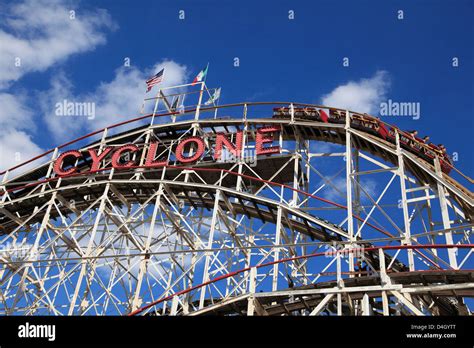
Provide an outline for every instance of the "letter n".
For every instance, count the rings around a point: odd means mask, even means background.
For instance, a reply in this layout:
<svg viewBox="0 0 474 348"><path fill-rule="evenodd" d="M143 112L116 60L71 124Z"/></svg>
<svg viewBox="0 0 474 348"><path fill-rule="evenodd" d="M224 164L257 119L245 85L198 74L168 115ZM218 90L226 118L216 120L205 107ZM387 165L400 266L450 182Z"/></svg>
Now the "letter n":
<svg viewBox="0 0 474 348"><path fill-rule="evenodd" d="M225 146L236 158L239 157L242 150L243 135L243 131L236 132L236 145L232 144L224 133L218 133L216 137L215 149L214 150L214 159L216 160L221 159L223 146Z"/></svg>

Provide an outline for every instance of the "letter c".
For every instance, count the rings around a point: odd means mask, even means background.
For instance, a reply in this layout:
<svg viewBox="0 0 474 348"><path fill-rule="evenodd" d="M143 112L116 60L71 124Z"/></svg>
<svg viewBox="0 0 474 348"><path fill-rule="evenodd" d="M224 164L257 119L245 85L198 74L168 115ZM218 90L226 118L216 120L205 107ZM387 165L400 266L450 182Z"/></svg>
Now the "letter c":
<svg viewBox="0 0 474 348"><path fill-rule="evenodd" d="M70 150L72 151L67 151L60 155L56 160L53 168L55 173L59 176L64 176L69 175L77 171L77 167L75 166L74 166L67 170L62 169L63 164L64 160L68 157L73 157L77 159L81 157L82 157L82 155L79 151L75 150Z"/></svg>

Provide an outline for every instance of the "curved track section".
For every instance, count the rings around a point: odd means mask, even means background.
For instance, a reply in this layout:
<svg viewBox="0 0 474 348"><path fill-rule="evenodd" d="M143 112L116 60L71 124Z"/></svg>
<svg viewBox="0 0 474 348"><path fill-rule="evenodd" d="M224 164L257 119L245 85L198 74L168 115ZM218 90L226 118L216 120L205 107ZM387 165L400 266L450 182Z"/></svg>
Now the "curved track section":
<svg viewBox="0 0 474 348"><path fill-rule="evenodd" d="M188 110L183 114L148 115L103 129L63 145L1 174L0 237L4 251L0 257L0 313L34 315L105 315L109 314L184 315L470 315L472 308L474 266L471 241L473 208L472 180L456 170L445 156L423 157L423 144L407 145L402 142L408 135L394 127L394 138L381 136L366 124L383 124L367 115L322 106L288 103L245 103ZM56 166L62 153L77 151ZM231 156L240 140L243 151ZM124 147L135 150L112 156ZM72 173L58 176L58 168ZM101 160L92 158L109 151Z"/></svg>

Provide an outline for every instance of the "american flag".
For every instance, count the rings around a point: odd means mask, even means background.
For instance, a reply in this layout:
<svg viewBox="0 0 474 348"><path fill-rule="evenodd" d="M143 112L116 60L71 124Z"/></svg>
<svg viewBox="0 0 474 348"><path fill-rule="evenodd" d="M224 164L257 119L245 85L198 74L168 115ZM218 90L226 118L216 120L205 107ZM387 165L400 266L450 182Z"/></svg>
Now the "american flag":
<svg viewBox="0 0 474 348"><path fill-rule="evenodd" d="M154 86L162 82L163 78L164 68L163 69L146 81L147 87L146 93L147 92L149 92L152 88Z"/></svg>

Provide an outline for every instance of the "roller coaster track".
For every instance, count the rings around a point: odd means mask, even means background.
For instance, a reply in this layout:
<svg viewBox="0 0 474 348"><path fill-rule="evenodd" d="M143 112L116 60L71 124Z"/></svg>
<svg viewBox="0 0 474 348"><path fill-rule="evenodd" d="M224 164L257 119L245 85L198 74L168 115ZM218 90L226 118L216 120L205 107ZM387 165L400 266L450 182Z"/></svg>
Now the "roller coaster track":
<svg viewBox="0 0 474 348"><path fill-rule="evenodd" d="M0 314L134 314L146 302L148 314L251 314L274 315L333 313L338 314L470 314L463 300L472 295L472 248L473 193L466 187L473 181L455 169L448 176L433 164L397 145L346 124L323 123L316 120L267 117L271 106L299 106L329 109L325 106L280 102L232 104L214 107L189 108L184 114L169 112L139 117L96 131L50 150L26 162L2 172L0 212L0 239L3 245L26 246L27 256L1 254ZM77 162L77 173L64 176L54 175L53 164L60 153L78 147L80 152L132 144L146 148L150 139L157 141L172 154L178 142L190 135L203 137L210 151L212 140L220 131L230 135L243 130L247 144L252 143L258 128L277 125L281 130L274 139L282 148L278 155L259 156L255 167L248 166L242 158L238 163L215 161L207 152L194 164L170 164L157 168L148 168L141 162L124 170L115 170L107 159L100 170L90 171L91 159L87 157ZM315 193L330 187L337 191L341 182L322 174L312 161L337 156L352 159L345 162L345 186L350 188L351 196L342 204ZM382 174L393 175L384 190L375 198L358 178ZM382 205L385 193L393 194L395 178L399 181L399 210L394 214ZM371 271L366 274L356 269L354 252L361 252ZM321 143L335 144L324 153L316 153L312 146ZM344 258L327 252L344 246L349 254ZM219 286L208 279L218 273L228 282ZM260 265L272 266L268 273L251 275ZM326 255L327 265L307 255ZM371 168L358 170L358 160L367 161ZM378 245L380 237L396 245L388 247ZM227 112L226 117L216 118L217 111ZM438 277L419 275L437 271ZM136 128L121 130L133 123L139 123ZM295 283L289 290L281 283ZM319 290L310 296L303 291ZM347 110L348 121L354 112ZM309 252L326 248L326 252ZM264 262L272 256L273 263ZM364 246L362 251L353 245Z"/></svg>
<svg viewBox="0 0 474 348"><path fill-rule="evenodd" d="M258 300L260 315L276 315L289 314L294 311L316 307L326 298L332 297L336 293L341 279L333 281L323 282L309 286L304 286L296 288L290 288L275 292L247 294L237 297L219 299L218 303L212 303L204 309L193 312L191 315L216 314L229 314L237 312L241 315L246 315L248 298L252 296ZM407 272L396 272L387 275L391 285L396 284L393 290L402 290L401 284L416 285L412 287L403 289L408 293L435 294L436 297L459 295L459 291L454 290L452 286L441 285L437 286L422 286L422 284L441 282L460 285L455 288L464 290L463 296L474 296L474 270L456 271L429 271ZM364 286L376 285L383 281L379 274L371 276L359 271L357 278L350 278L343 281L346 290L352 297L361 299L364 294ZM251 268L246 268L225 275L187 289L156 301L134 311L129 314L131 316L139 314L163 302L171 300L175 297L195 290L212 283L218 282L241 273L251 271ZM255 266L255 268L261 268L284 262L292 261L297 258L308 258L325 256L325 253L316 253L308 255L280 260ZM443 309L445 315L468 314L462 306L451 306L445 304ZM381 291L389 291L390 286L386 287L381 286L373 289L373 293L367 296L371 297L380 297ZM393 247L387 246L366 248L365 251L369 251L389 249L406 249L407 247L397 246ZM280 298L286 299L288 295L297 298L288 303L281 301L276 301ZM452 246L442 245L429 245L420 248L446 248ZM465 248L472 248L474 245L466 245ZM349 309L352 315L354 309Z"/></svg>

